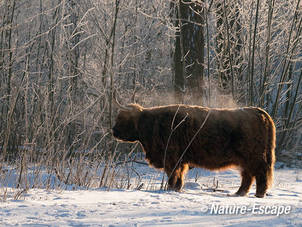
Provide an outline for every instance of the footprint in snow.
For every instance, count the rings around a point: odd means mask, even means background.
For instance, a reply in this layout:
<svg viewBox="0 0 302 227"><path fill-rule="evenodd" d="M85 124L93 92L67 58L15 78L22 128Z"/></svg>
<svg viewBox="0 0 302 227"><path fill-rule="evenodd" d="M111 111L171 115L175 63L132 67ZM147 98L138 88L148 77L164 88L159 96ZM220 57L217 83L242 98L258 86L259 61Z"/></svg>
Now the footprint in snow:
<svg viewBox="0 0 302 227"><path fill-rule="evenodd" d="M184 187L185 189L198 190L196 189L200 190L201 189L201 185L199 183L193 182L187 182L188 183L185 183Z"/></svg>
<svg viewBox="0 0 302 227"><path fill-rule="evenodd" d="M76 214L78 219L85 218L86 216L86 214L84 212L80 211L78 211L77 214Z"/></svg>

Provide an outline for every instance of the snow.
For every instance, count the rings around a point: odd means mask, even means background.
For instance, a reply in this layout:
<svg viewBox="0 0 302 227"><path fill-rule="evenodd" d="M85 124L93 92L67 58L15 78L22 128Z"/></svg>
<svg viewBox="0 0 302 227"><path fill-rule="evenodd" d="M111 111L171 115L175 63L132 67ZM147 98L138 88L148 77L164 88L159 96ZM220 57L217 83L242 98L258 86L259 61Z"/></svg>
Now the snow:
<svg viewBox="0 0 302 227"><path fill-rule="evenodd" d="M302 226L302 172L298 169L280 169L275 171L275 182L267 197L261 199L255 197L255 184L246 197L229 196L238 189L240 182L238 171L210 172L200 169L194 169L189 172L184 190L180 193L176 192L159 190L162 174L149 167L137 165L135 170L141 174L144 185L141 190L127 190L99 188L85 190L33 189L25 191L10 187L0 187L0 196L3 200L0 204L0 220L1 226L13 226L17 225L26 226L168 226L280 226Z"/></svg>

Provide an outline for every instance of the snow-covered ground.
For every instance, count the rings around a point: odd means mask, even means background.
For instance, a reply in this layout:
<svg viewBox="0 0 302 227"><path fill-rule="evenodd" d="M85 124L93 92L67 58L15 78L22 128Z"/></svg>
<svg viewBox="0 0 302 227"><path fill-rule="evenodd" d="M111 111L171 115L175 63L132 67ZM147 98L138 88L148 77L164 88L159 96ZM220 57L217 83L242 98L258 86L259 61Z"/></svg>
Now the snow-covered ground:
<svg viewBox="0 0 302 227"><path fill-rule="evenodd" d="M17 196L17 189L4 187L0 189L0 198L5 198L5 201L0 202L0 226L13 226L17 225L26 226L168 226L271 226L302 226L302 171L293 169L280 169L275 171L275 179L274 186L267 197L262 199L254 197L255 189L255 184L247 197L236 197L228 196L238 189L240 182L238 171L229 171L218 173L198 169L194 169L189 172L183 192L179 193L159 190L162 174L146 166L137 165L136 170L142 177L143 186L141 190L92 189L86 190L59 190L31 189Z"/></svg>

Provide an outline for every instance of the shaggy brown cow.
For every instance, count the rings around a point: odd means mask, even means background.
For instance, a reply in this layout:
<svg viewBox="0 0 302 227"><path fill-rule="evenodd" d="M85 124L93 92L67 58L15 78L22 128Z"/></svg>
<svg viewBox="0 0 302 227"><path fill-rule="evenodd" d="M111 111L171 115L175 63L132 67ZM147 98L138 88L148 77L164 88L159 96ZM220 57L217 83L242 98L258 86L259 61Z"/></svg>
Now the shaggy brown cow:
<svg viewBox="0 0 302 227"><path fill-rule="evenodd" d="M254 107L250 107L234 109L224 109L208 108L199 106L179 105L172 105L149 108L145 108L136 104L130 104L120 110L113 128L113 136L122 141L132 142L139 141L143 149L146 154L146 158L150 164L156 168L164 170L169 177L168 184L169 188L178 191L181 189L184 183L184 177L190 167L199 167L211 170L222 170L234 166L239 167L242 177L241 186L235 195L242 196L247 194L254 179L256 179L256 197L264 197L268 187L272 185L275 157L275 127L272 119L264 110Z"/></svg>

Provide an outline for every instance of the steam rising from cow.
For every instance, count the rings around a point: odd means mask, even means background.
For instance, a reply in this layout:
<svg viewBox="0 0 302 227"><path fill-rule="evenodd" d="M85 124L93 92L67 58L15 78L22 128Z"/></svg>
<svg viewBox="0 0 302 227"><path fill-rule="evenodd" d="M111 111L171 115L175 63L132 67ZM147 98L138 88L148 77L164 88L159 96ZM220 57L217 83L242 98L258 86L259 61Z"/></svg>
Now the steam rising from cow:
<svg viewBox="0 0 302 227"><path fill-rule="evenodd" d="M164 170L169 178L168 183L169 188L178 191L181 189L184 183L184 177L190 167L199 167L211 170L220 170L235 166L240 167L242 179L241 185L235 195L243 196L247 194L255 178L256 180L256 197L263 197L272 183L275 158L275 127L272 119L264 110L254 107L250 107L235 109L217 109L198 106L180 105L172 105L149 108L145 108L136 104L131 104L126 107L122 107L117 117L115 126L113 128L113 134L117 139L128 142L132 142L139 141L146 155L146 159L153 167Z"/></svg>

